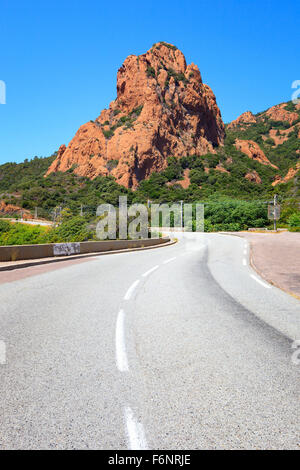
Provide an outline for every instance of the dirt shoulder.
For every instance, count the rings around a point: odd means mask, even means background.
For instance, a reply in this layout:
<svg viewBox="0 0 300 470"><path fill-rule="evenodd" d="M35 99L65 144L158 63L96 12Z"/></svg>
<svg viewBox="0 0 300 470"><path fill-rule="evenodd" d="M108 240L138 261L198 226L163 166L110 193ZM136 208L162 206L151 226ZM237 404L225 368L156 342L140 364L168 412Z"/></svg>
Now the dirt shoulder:
<svg viewBox="0 0 300 470"><path fill-rule="evenodd" d="M252 266L264 279L282 289L300 298L300 233L283 232L281 233L252 233L242 232L237 235L249 240L251 247L251 252L250 257Z"/></svg>

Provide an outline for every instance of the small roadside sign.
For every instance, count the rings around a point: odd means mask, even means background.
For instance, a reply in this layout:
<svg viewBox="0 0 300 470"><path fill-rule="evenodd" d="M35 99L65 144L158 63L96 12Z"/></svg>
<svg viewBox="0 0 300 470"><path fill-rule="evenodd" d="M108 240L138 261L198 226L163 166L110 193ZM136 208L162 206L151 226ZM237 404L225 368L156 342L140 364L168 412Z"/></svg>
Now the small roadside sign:
<svg viewBox="0 0 300 470"><path fill-rule="evenodd" d="M280 218L280 205L277 205L275 206L272 204L268 205L268 218L272 220L279 220Z"/></svg>

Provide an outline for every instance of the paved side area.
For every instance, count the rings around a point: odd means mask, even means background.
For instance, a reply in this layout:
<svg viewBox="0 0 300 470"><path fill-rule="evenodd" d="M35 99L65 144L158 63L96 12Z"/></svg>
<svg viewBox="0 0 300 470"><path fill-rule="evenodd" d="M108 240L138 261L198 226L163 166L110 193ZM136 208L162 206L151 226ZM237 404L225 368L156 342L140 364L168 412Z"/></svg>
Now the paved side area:
<svg viewBox="0 0 300 470"><path fill-rule="evenodd" d="M244 232L237 235L247 239L251 244L251 262L253 266L263 278L288 292L300 297L300 233L285 232L279 233L248 233Z"/></svg>

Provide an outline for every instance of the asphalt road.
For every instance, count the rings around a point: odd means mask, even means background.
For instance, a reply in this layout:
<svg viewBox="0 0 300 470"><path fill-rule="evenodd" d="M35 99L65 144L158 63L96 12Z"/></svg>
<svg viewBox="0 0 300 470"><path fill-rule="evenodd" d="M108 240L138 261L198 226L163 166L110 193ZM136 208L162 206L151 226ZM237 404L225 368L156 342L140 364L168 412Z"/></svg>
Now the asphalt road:
<svg viewBox="0 0 300 470"><path fill-rule="evenodd" d="M300 449L299 427L300 415L299 389L300 355L292 348L293 340L300 339L300 301L265 283L248 265L248 246L242 238L217 234L196 234L171 246L146 251L96 257L72 264L57 263L57 267L39 272L32 268L24 268L24 277L0 284L0 339L6 344L6 362L0 366L0 449L7 449L247 449Z"/></svg>

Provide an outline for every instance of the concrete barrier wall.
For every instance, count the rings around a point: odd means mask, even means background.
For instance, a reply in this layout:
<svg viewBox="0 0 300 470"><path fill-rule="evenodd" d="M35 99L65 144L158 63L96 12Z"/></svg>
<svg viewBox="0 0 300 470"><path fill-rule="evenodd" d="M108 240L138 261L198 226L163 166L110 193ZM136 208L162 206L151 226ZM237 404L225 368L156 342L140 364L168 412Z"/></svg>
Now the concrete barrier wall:
<svg viewBox="0 0 300 470"><path fill-rule="evenodd" d="M97 241L74 243L43 244L37 245L0 246L0 262L8 261L25 260L51 257L58 256L64 256L80 254L85 254L97 252L104 252L116 250L154 246L166 243L171 239L167 238L159 238L157 239L129 240L117 240Z"/></svg>

